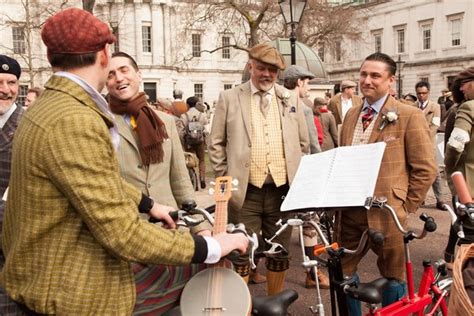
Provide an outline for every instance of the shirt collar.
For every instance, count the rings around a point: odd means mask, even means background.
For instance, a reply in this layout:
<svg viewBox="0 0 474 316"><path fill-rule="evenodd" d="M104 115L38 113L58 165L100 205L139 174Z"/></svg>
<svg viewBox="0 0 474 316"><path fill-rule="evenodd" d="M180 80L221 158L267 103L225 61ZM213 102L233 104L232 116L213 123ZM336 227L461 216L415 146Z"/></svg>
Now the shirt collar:
<svg viewBox="0 0 474 316"><path fill-rule="evenodd" d="M385 96L379 99L372 104L370 106L368 103L367 98L364 99L363 110L364 112L369 106L377 113L379 113L386 100L388 96L388 94L385 95Z"/></svg>
<svg viewBox="0 0 474 316"><path fill-rule="evenodd" d="M260 91L262 91L255 87L255 86L250 79L251 93L252 96ZM266 90L267 94L269 94L273 97L274 93L275 94L274 90L275 85L273 85L272 88L267 91Z"/></svg>
<svg viewBox="0 0 474 316"><path fill-rule="evenodd" d="M7 112L2 115L0 115L0 128L4 129L2 128L4 127L8 120L17 108L17 107L16 103L13 103L9 110Z"/></svg>

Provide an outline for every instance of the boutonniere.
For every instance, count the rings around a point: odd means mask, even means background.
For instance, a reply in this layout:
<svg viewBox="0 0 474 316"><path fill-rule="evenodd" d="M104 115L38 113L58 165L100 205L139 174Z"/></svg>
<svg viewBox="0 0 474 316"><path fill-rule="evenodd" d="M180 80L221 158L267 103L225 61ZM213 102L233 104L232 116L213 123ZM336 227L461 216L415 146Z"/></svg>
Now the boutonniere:
<svg viewBox="0 0 474 316"><path fill-rule="evenodd" d="M379 128L380 131L383 130L386 125L390 124L394 124L396 123L398 119L398 115L395 111L391 110L387 111L389 112L383 113L382 114L382 119Z"/></svg>
<svg viewBox="0 0 474 316"><path fill-rule="evenodd" d="M283 91L279 97L281 100L282 104L284 107L288 107L289 105L289 100L291 95L290 94L286 89L285 91Z"/></svg>

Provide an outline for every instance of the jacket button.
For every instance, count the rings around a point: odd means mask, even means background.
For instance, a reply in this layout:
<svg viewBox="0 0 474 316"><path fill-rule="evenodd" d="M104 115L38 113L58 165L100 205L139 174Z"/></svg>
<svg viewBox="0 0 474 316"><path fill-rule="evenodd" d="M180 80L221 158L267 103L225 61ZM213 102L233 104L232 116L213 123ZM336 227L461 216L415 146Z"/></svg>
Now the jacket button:
<svg viewBox="0 0 474 316"><path fill-rule="evenodd" d="M247 162L245 165L246 169L249 165Z"/></svg>

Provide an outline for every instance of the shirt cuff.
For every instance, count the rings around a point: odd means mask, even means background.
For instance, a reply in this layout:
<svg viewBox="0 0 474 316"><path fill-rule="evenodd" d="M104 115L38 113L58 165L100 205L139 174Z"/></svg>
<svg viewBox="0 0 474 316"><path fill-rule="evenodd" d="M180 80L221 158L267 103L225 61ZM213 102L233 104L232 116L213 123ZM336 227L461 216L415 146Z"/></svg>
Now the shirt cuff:
<svg viewBox="0 0 474 316"><path fill-rule="evenodd" d="M221 257L221 249L220 245L217 241L217 240L211 237L207 236L203 236L207 244L207 246L208 250L206 259L203 263L210 264L218 263Z"/></svg>

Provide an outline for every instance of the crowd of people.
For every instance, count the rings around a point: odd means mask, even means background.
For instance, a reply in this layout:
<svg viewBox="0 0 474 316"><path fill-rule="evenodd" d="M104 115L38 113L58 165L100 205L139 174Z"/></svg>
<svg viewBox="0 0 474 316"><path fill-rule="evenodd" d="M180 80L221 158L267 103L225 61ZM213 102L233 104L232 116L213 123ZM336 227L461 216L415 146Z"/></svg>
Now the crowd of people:
<svg viewBox="0 0 474 316"><path fill-rule="evenodd" d="M238 180L238 189L229 200L228 217L231 224L243 223L248 231L259 233L263 239L272 238L278 229L277 222L291 215L280 212L281 204L290 187L302 156L332 149L339 146L354 146L384 141L386 145L374 195L386 197L402 223L421 206L430 187L435 192L437 209L446 210L435 154L437 130L446 132L446 174L459 170L466 176L470 191L474 193L472 126L474 114L474 68L465 69L436 102L430 101L430 84L420 81L414 88L417 95L409 94L399 99L392 95L396 69L395 60L383 53L375 53L365 58L360 67L359 83L344 79L337 95L309 99L308 83L315 75L300 66L288 66L276 48L264 42L249 49L248 67L250 80L220 94L209 131L206 105L195 95L184 100L182 91L175 89L173 100L159 99L152 105L140 88L142 81L140 69L133 57L124 52L110 53L110 45L116 41L108 26L86 11L72 8L53 15L44 23L41 34L54 73L43 88L28 91L26 110L16 104L22 67L14 58L0 54L0 198L0 216L2 231L0 258L0 314L5 315L57 315L162 314L176 306L186 282L209 264L218 262L233 250L238 250L241 256L232 259L233 269L245 280L261 281L250 268L247 237L242 234L214 233L207 221L189 230L178 229L168 213L195 197L184 159L184 150L194 152L199 159L200 187L206 188L205 151L206 147L215 177L228 176ZM384 245L370 244L360 255L342 257L343 274L357 277L357 266L370 248L375 252L380 273L391 281L382 294L385 305L400 299L405 293L403 238L386 212L377 208L336 210L334 238L344 247L354 249L366 228L374 228L384 234ZM283 291L291 254L282 252L265 259L268 296ZM312 228L304 227L305 254L311 258L318 241ZM329 279L322 273L314 275L307 272L305 286L313 288L317 276L322 288L329 288ZM292 231L287 230L273 240L287 249ZM361 315L360 302L349 300L350 315ZM446 259L452 262L454 250L452 236L446 248ZM150 224L149 217L161 220L165 225ZM283 71L283 85L278 84L278 73ZM106 97L100 94L105 87L108 93ZM362 96L355 94L358 86Z"/></svg>

